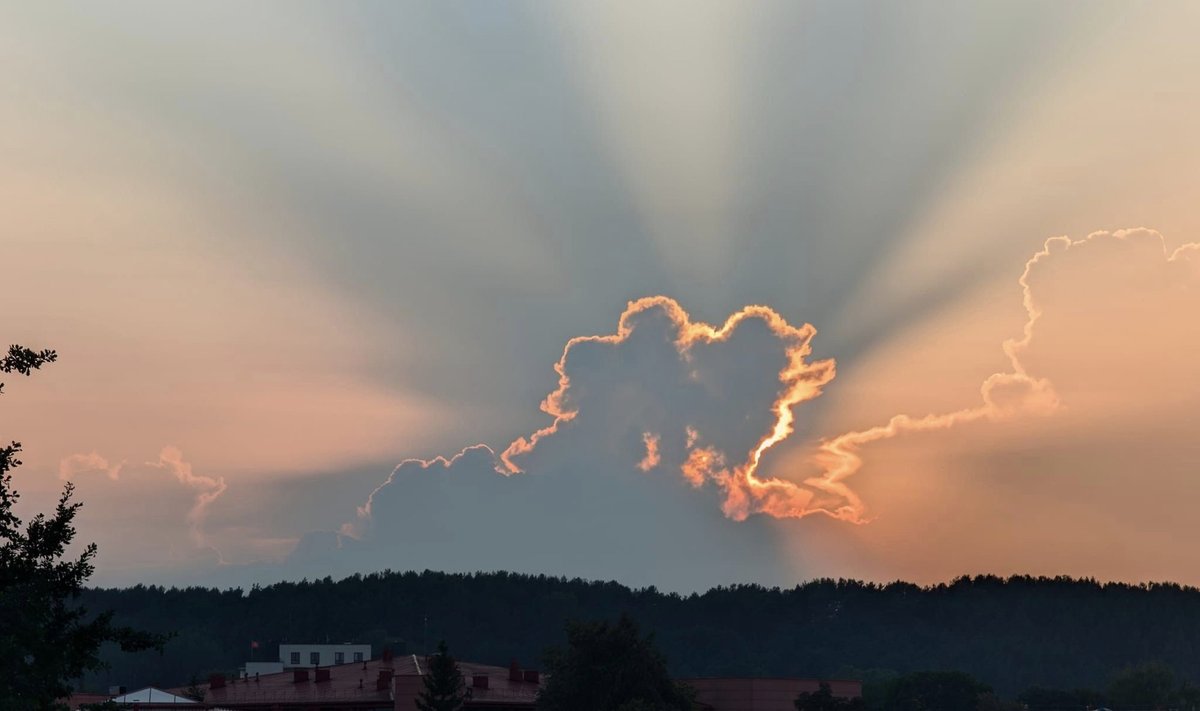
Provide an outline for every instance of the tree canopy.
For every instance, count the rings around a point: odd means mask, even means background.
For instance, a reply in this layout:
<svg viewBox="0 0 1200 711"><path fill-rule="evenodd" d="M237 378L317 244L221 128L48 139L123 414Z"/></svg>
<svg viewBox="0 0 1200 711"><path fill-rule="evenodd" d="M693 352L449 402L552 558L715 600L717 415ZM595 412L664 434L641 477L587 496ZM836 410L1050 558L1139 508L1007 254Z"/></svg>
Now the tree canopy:
<svg viewBox="0 0 1200 711"><path fill-rule="evenodd" d="M537 702L538 711L646 711L691 710L692 694L690 690L672 680L668 672L666 659L654 644L653 636L643 636L632 618L623 614L617 621L573 622L567 626L567 647L550 650L545 659L549 679L540 691Z"/></svg>
<svg viewBox="0 0 1200 711"><path fill-rule="evenodd" d="M93 616L77 602L86 581L94 571L95 544L87 544L76 558L66 554L76 535L74 520L81 504L72 500L75 487L67 482L51 516L40 512L25 524L13 511L20 494L12 486L12 471L20 466L21 443L14 441L0 449L0 708L13 711L53 708L71 692L70 681L104 666L98 652L104 642L115 642L125 651L143 650L161 644L163 638L114 624L111 611ZM54 350L37 351L13 345L0 361L0 372L26 375L57 359Z"/></svg>
<svg viewBox="0 0 1200 711"><path fill-rule="evenodd" d="M962 672L946 671L942 672L919 672L895 679L888 690L884 706L889 711L978 711L982 697L992 691L991 687Z"/></svg>
<svg viewBox="0 0 1200 711"><path fill-rule="evenodd" d="M87 675L89 689L113 684L183 686L193 674L234 670L245 661L247 640L258 640L267 651L280 642L334 639L354 640L409 653L428 654L432 647L422 641L446 639L457 658L493 664L535 663L549 646L564 644L564 622L574 619L614 619L625 611L647 632L653 632L673 677L778 676L863 679L869 688L898 676L926 670L961 670L991 685L1006 699L1032 687L1104 690L1113 676L1129 665L1158 660L1175 670L1179 682L1200 683L1200 590L1173 584L1101 583L1087 579L979 576L926 587L905 583L878 584L848 580L817 580L782 589L743 584L685 596L603 582L510 573L446 573L425 571L380 573L282 583L247 589L173 588L150 586L85 591L81 599L91 609L115 609L117 622L155 631L179 631L163 655L102 653L113 669ZM384 605L400 611L381 620L377 610Z"/></svg>
<svg viewBox="0 0 1200 711"><path fill-rule="evenodd" d="M861 711L866 708L862 697L846 698L835 696L832 692L831 685L827 682L821 681L817 692L804 692L798 695L794 702L797 711Z"/></svg>

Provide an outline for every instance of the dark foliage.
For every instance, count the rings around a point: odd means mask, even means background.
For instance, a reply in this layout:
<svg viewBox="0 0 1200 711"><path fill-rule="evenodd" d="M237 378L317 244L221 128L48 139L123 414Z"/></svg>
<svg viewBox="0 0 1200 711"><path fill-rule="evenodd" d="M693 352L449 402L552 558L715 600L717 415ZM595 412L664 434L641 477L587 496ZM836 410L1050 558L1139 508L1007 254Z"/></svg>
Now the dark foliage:
<svg viewBox="0 0 1200 711"><path fill-rule="evenodd" d="M450 655L445 641L441 641L435 654L428 658L429 670L422 678L423 688L419 693L415 703L419 711L457 711L468 697L464 678L455 659Z"/></svg>
<svg viewBox="0 0 1200 711"><path fill-rule="evenodd" d="M835 696L829 683L822 681L819 685L818 691L801 693L794 702L797 711L861 711L866 708L862 698L847 699Z"/></svg>
<svg viewBox="0 0 1200 711"><path fill-rule="evenodd" d="M978 711L982 697L992 692L991 688L967 674L960 672L920 672L898 678L890 685L884 707L890 711Z"/></svg>
<svg viewBox="0 0 1200 711"><path fill-rule="evenodd" d="M1128 667L1116 674L1107 687L1104 699L1107 704L1116 708L1151 708L1156 709L1179 708L1193 709L1200 705L1200 689L1185 681L1181 681L1170 666L1158 661L1152 661Z"/></svg>
<svg viewBox="0 0 1200 711"><path fill-rule="evenodd" d="M12 510L20 495L13 489L11 471L19 466L20 442L0 447L0 708L12 711L55 708L56 701L71 693L69 681L103 666L98 651L108 641L127 651L138 651L161 645L162 638L113 624L111 612L92 615L76 601L94 569L92 561L96 553L95 544L86 545L77 558L67 557L67 549L75 539L74 519L81 505L72 501L73 486L68 482L52 515L38 514L26 524ZM26 375L57 358L54 351L36 351L14 345L0 361L0 372Z"/></svg>
<svg viewBox="0 0 1200 711"><path fill-rule="evenodd" d="M782 590L749 585L717 588L702 594L682 596L628 588L618 584L503 573L457 574L406 572L278 584L249 590L175 589L139 586L122 590L90 590L83 597L88 606L117 610L117 621L156 631L180 630L164 655L112 656L113 672L89 676L93 689L113 684L185 684L193 673L235 669L244 662L248 640L260 640L267 651L281 641L356 640L426 654L437 639L446 638L460 658L503 665L513 658L530 665L550 645L561 644L564 622L574 619L613 619L625 611L654 634L675 676L765 675L863 679L876 688L889 677L930 669L958 669L987 682L1008 699L1031 686L1104 689L1114 672L1152 659L1164 662L1193 684L1200 680L1200 591L1172 584L1129 585L1063 578L975 577L924 588L911 584L821 580Z"/></svg>
<svg viewBox="0 0 1200 711"><path fill-rule="evenodd" d="M1097 708L1103 704L1103 693L1090 689L1057 689L1041 687L1032 687L1020 693L1017 697L1017 702L1030 711L1074 711L1091 708Z"/></svg>
<svg viewBox="0 0 1200 711"><path fill-rule="evenodd" d="M567 625L567 646L548 651L545 661L549 679L539 693L537 707L539 711L610 711L614 709L629 711L689 711L692 706L692 694L689 689L673 681L668 672L666 659L656 647L652 636L642 636L635 622L623 613L616 622L572 622Z"/></svg>

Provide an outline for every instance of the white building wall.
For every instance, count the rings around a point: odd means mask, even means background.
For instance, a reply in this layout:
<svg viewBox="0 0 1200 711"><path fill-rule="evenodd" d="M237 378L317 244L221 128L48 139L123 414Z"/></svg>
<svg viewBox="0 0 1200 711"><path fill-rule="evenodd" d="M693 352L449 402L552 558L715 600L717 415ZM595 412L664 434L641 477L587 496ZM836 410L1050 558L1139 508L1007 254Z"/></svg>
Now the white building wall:
<svg viewBox="0 0 1200 711"><path fill-rule="evenodd" d="M257 661L252 661L246 663L241 670L242 676L254 677L256 674L263 675L278 673L284 671L284 666L282 662L276 661L263 662Z"/></svg>
<svg viewBox="0 0 1200 711"><path fill-rule="evenodd" d="M285 669L301 667L326 666L345 663L362 662L371 658L371 646L367 644L279 644L279 660Z"/></svg>

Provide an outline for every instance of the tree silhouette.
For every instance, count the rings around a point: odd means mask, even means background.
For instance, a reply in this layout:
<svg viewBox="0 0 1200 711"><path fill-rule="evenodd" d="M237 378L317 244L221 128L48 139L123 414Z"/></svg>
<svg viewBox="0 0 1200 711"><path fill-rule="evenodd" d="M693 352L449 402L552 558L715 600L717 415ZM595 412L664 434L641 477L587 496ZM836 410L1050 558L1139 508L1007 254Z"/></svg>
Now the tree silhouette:
<svg viewBox="0 0 1200 711"><path fill-rule="evenodd" d="M666 658L656 648L652 636L643 637L631 617L623 613L615 625L607 622L575 622L567 625L567 649L550 651L546 660L549 679L539 693L537 704L539 711L608 711L621 708L626 711L685 711L692 708L692 694L690 689L673 681L668 674Z"/></svg>
<svg viewBox="0 0 1200 711"><path fill-rule="evenodd" d="M160 647L166 638L114 625L109 611L92 617L77 601L86 581L94 571L95 544L88 544L77 558L66 558L66 549L75 538L74 518L82 504L72 501L74 486L67 482L52 515L38 514L26 524L12 511L20 495L13 489L11 471L20 466L21 443L14 441L0 449L0 708L12 711L66 708L60 701L71 693L70 680L103 666L97 653L104 642L117 642L125 652ZM52 350L37 351L14 345L0 361L0 372L28 376L43 365L54 362L58 355Z"/></svg>
<svg viewBox="0 0 1200 711"><path fill-rule="evenodd" d="M862 697L848 698L834 696L830 684L826 681L821 681L817 692L804 692L798 695L794 702L797 711L862 711L865 707Z"/></svg>
<svg viewBox="0 0 1200 711"><path fill-rule="evenodd" d="M1107 689L1107 701L1114 706L1128 708L1166 708L1176 706L1179 700L1180 686L1176 679L1173 669L1160 662L1147 662L1142 664L1125 668L1115 674Z"/></svg>
<svg viewBox="0 0 1200 711"><path fill-rule="evenodd" d="M429 672L422 677L423 687L415 702L417 708L421 711L457 711L463 704L468 696L463 676L455 659L450 655L445 640L439 642L436 654L429 658Z"/></svg>
<svg viewBox="0 0 1200 711"><path fill-rule="evenodd" d="M900 677L891 684L884 707L892 711L978 711L982 696L989 695L992 689L968 674L960 672L937 671L933 672L919 672Z"/></svg>

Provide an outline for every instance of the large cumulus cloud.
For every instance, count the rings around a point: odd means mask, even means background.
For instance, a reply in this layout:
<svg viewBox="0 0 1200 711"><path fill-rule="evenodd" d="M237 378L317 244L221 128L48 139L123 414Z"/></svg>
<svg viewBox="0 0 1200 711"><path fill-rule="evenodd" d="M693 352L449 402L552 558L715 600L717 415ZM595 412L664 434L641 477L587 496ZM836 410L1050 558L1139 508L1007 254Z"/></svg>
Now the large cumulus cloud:
<svg viewBox="0 0 1200 711"><path fill-rule="evenodd" d="M351 561L361 567L503 568L605 577L648 583L669 580L681 588L747 579L786 581L770 532L757 514L790 517L819 513L854 520L860 503L848 490L762 477L758 465L773 445L793 433L793 408L816 396L834 376L833 362L811 360L812 326L793 326L771 309L751 305L717 326L694 321L677 302L663 296L631 302L612 334L571 339L557 364L558 386L542 403L551 423L501 449L477 444L452 457L403 461L338 534L314 534L301 541L291 563L314 568Z"/></svg>

